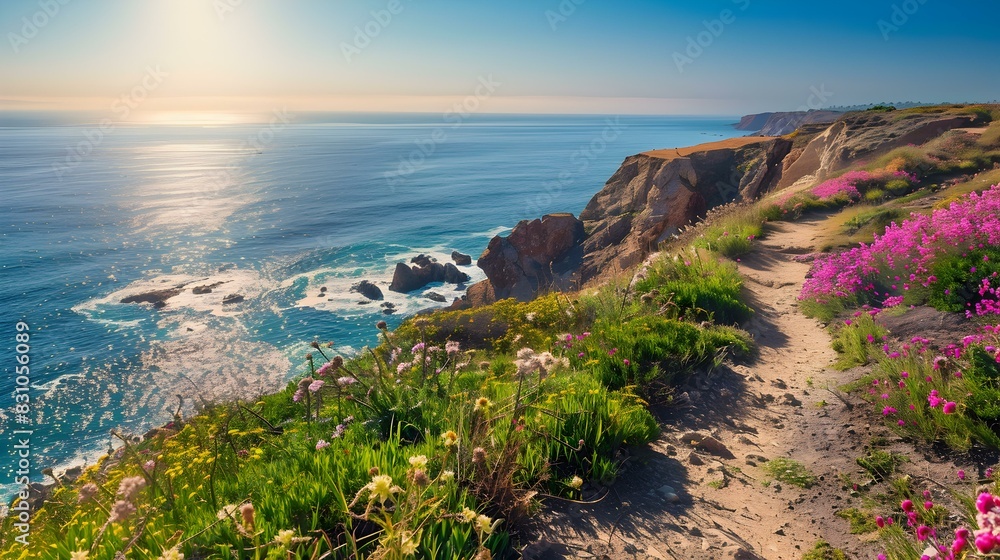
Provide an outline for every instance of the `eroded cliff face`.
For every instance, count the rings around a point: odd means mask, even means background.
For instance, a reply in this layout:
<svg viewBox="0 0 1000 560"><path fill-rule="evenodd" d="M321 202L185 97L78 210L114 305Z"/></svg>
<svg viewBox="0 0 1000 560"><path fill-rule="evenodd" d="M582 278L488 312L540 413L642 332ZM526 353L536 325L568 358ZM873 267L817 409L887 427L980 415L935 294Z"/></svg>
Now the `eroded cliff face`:
<svg viewBox="0 0 1000 560"><path fill-rule="evenodd" d="M626 269L638 263L683 226L701 217L711 208L737 200L752 200L774 188L781 176L782 161L791 148L791 141L779 138L741 138L679 150L661 150L628 157L600 192L594 196L580 216L588 235L583 244L584 256L580 269L580 280L585 282L607 272Z"/></svg>
<svg viewBox="0 0 1000 560"><path fill-rule="evenodd" d="M911 144L921 145L950 130L975 125L976 119L975 115L932 114L910 114L899 116L892 113L861 113L848 114L812 138L802 149L794 151L785 163L777 189L810 185L824 180L834 173L866 158L873 158L899 147Z"/></svg>

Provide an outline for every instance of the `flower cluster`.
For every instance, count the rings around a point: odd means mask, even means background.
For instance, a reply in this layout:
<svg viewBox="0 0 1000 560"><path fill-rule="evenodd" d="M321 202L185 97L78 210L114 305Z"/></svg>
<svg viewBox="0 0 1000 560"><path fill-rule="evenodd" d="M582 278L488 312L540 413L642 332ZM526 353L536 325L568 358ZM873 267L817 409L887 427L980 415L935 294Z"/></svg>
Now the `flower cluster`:
<svg viewBox="0 0 1000 560"><path fill-rule="evenodd" d="M514 363L517 368L517 373L518 377L523 378L535 372L542 378L549 374L557 366L569 368L569 360L566 358L557 358L549 352L536 353L532 348L523 348L517 352L517 358Z"/></svg>
<svg viewBox="0 0 1000 560"><path fill-rule="evenodd" d="M825 302L832 298L841 298L857 294L866 294L882 298L902 295L914 287L929 287L938 280L932 272L933 265L945 255L977 250L1000 244L1000 184L980 194L972 193L961 201L927 215L914 214L900 224L892 224L870 244L862 244L856 248L815 261L811 274L803 286L800 299ZM985 306L981 310L987 312L993 307Z"/></svg>
<svg viewBox="0 0 1000 560"><path fill-rule="evenodd" d="M884 184L891 180L902 180L908 183L913 184L918 182L917 177L904 171L882 171L878 172L860 171L852 171L833 179L823 182L812 189L811 193L823 201L836 198L846 198L851 201L858 201L862 196L862 192Z"/></svg>

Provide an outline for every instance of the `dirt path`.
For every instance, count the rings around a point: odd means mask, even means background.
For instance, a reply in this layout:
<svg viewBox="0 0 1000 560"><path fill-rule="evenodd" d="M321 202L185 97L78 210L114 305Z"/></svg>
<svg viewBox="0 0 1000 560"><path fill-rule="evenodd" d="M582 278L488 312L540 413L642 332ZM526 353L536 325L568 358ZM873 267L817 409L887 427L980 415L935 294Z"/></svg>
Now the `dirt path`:
<svg viewBox="0 0 1000 560"><path fill-rule="evenodd" d="M865 403L842 394L835 388L858 377L858 372L840 372L826 368L836 357L824 326L798 312L795 301L810 265L794 261L794 255L807 252L818 222L778 223L758 250L739 263L756 316L748 327L760 346L760 357L751 364L726 367L695 380L678 396L683 405L669 410L660 439L628 460L619 481L594 506L549 502L550 511L540 519L541 540L525 548L525 559L586 558L634 559L657 558L713 559L734 558L799 559L822 538L856 558L874 558L879 547L850 534L848 522L834 515L838 509L861 506L859 495L841 481L841 472L859 480L861 471L854 459L864 454L865 444L877 435L912 455L913 450L879 425L869 426L872 416ZM818 482L808 490L774 481L758 466L764 461L782 457L791 458L805 466ZM928 477L945 479L955 466L936 464L920 459L909 465ZM597 499L605 492L598 488L593 491Z"/></svg>

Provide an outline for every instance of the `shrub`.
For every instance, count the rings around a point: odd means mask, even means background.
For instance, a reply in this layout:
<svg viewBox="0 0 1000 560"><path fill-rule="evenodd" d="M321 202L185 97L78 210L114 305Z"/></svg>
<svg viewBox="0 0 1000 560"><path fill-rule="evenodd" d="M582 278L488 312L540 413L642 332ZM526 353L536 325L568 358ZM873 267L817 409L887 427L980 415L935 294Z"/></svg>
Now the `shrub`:
<svg viewBox="0 0 1000 560"><path fill-rule="evenodd" d="M914 146L905 146L894 149L878 158L869 166L869 170L884 170L888 172L904 172L914 175L920 179L938 171L938 163L929 156L921 148Z"/></svg>
<svg viewBox="0 0 1000 560"><path fill-rule="evenodd" d="M906 456L883 450L877 449L871 451L865 456L856 459L857 464L870 474L875 480L883 480L888 478L894 473L899 465L906 461Z"/></svg>
<svg viewBox="0 0 1000 560"><path fill-rule="evenodd" d="M816 541L816 543L812 549L804 553L801 560L847 560L846 554L841 550L834 547L824 540Z"/></svg>
<svg viewBox="0 0 1000 560"><path fill-rule="evenodd" d="M629 385L646 385L654 381L670 384L676 376L689 372L695 367L708 361L724 348L723 344L746 348L750 345L748 337L741 337L734 332L704 329L688 322L654 316L643 316L621 323L599 323L595 325L595 334L573 347L572 351L577 353L571 360L575 367L591 368L597 378L608 387L619 388Z"/></svg>
<svg viewBox="0 0 1000 560"><path fill-rule="evenodd" d="M681 317L692 320L707 320L722 324L739 324L749 319L754 312L742 301L743 278L734 265L694 251L670 257L665 254L654 261L648 270L645 278L636 283L635 289L641 300L646 300L672 317Z"/></svg>
<svg viewBox="0 0 1000 560"><path fill-rule="evenodd" d="M867 313L863 313L851 319L845 320L845 323L834 331L833 349L840 355L835 365L837 369L845 370L856 366L865 365L880 352L879 347L889 332L883 327L875 323L873 317Z"/></svg>

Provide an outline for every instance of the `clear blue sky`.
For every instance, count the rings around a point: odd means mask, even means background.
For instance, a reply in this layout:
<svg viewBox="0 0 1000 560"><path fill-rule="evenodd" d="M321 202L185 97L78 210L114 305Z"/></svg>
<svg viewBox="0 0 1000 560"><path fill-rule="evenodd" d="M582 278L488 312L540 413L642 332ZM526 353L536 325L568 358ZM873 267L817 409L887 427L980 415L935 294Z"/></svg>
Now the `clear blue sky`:
<svg viewBox="0 0 1000 560"><path fill-rule="evenodd" d="M431 111L476 92L481 79L499 83L489 92L480 87L484 109L495 111L697 113L733 114L753 111L885 101L993 100L1000 97L1000 3L993 1L879 0L823 2L760 0L667 1L609 0L5 0L0 3L0 108L102 108L147 80L149 107L167 110L263 110L279 105L316 109ZM396 1L400 8L385 25L371 13L385 11ZM720 19L726 9L732 13L713 35L704 23ZM687 52L690 39L700 38L706 46ZM810 99L813 89L830 93L825 100ZM21 18L45 23L32 31ZM147 78L147 69L160 67L159 78ZM359 38L356 29L366 29L373 32Z"/></svg>

